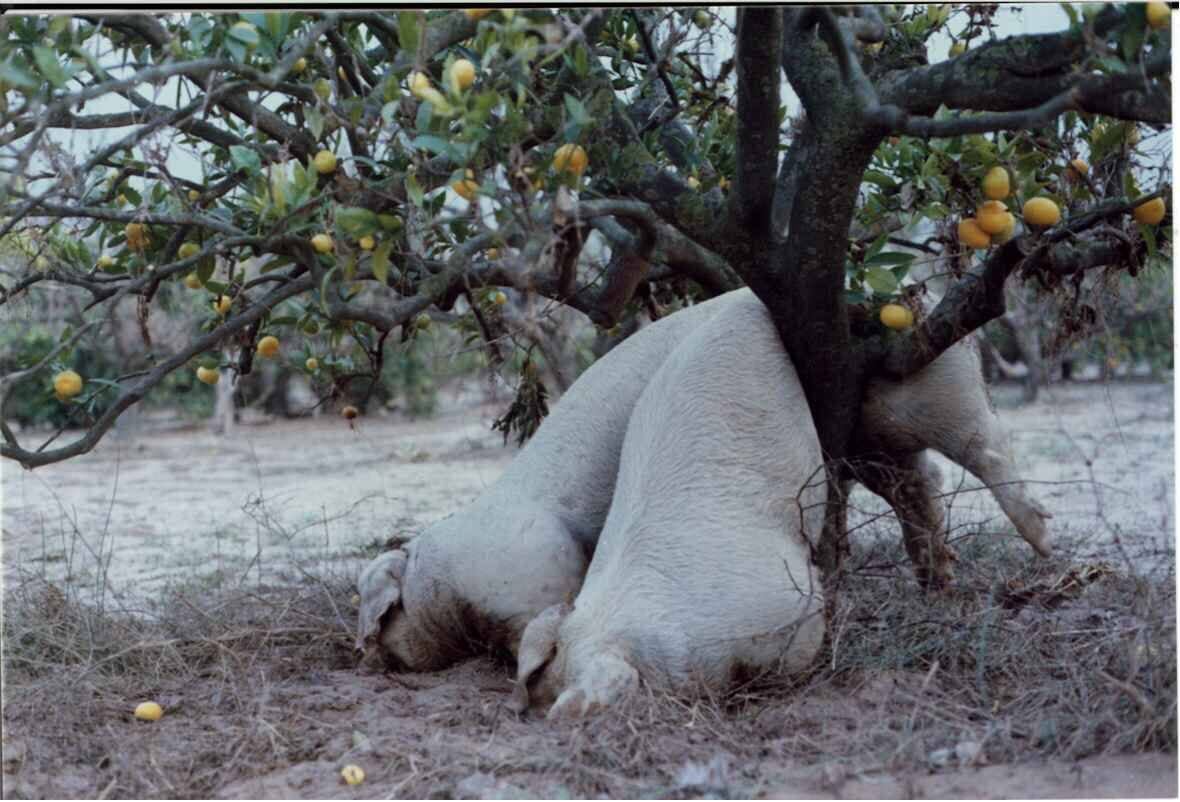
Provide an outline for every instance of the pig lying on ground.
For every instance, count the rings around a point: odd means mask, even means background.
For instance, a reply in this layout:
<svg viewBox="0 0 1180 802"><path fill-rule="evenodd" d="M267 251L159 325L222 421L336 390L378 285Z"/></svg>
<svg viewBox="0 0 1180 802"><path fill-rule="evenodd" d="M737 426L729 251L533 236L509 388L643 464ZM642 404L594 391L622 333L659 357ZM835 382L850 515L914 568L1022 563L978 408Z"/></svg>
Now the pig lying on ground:
<svg viewBox="0 0 1180 802"><path fill-rule="evenodd" d="M389 664L412 670L435 670L466 656L490 649L515 653L525 624L547 607L577 594L611 503L624 434L636 399L671 351L701 323L737 299L730 294L686 309L652 324L614 348L576 381L500 478L487 492L462 510L432 526L402 547L378 556L361 572L357 649L376 639Z"/></svg>
<svg viewBox="0 0 1180 802"><path fill-rule="evenodd" d="M357 646L376 640L391 665L416 670L440 668L459 658L492 648L516 653L522 629L540 610L576 595L610 505L624 433L636 399L672 349L696 327L728 305L754 299L746 288L676 313L641 330L596 362L570 389L493 488L463 510L435 524L405 546L375 558L357 580L361 597ZM976 353L961 342L905 382L874 381L862 410L860 436L865 449L882 452L879 460L859 466L854 477L891 503L902 523L903 537L921 581L937 585L949 580L953 555L945 545L937 475L921 451L934 447L990 485L1022 535L1042 554L1048 550L1043 511L1023 493L1005 447L1002 427L989 405Z"/></svg>
<svg viewBox="0 0 1180 802"><path fill-rule="evenodd" d="M638 401L626 433L613 503L582 589L574 604L551 607L526 628L519 652L515 708L554 700L549 716L580 715L613 702L643 679L661 687L722 689L739 677L769 669L801 672L820 649L824 629L822 593L806 536L820 535L827 491L819 442L802 388L764 305L749 293L694 329L659 369Z"/></svg>

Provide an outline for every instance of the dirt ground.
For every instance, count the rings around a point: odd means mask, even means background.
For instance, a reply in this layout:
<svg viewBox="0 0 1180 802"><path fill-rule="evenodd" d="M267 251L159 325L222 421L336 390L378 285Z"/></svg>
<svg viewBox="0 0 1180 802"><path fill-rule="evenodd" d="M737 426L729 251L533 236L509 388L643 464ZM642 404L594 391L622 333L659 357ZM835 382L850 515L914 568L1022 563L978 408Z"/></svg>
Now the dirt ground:
<svg viewBox="0 0 1180 802"><path fill-rule="evenodd" d="M988 758L991 730L963 724L962 742L946 741L943 756L925 739L891 735L905 745L834 757L822 748L827 727L871 730L881 710L902 718L929 690L913 672L851 671L809 687L806 695L769 696L710 708L685 707L645 732L640 711L623 722L560 726L509 714L501 706L511 687L509 669L480 659L434 675L389 675L341 656L267 679L238 726L240 744L220 733L222 696L157 677L152 689L169 713L155 725L136 723L113 699L107 728L121 755L52 762L8 758L10 754L53 752L63 746L22 715L5 733L5 797L183 795L196 791L225 798L395 797L419 794L473 798L568 797L581 794L792 798L1007 797L1174 797L1178 791L1176 754L1078 751L1074 760L1033 748L1026 759ZM30 472L3 463L3 567L7 587L32 580L72 588L77 600L132 613L168 589L274 587L328 575L349 579L390 535L415 533L480 494L514 455L488 428L498 408L454 410L430 421L325 418L240 426L227 438L200 427L146 429L134 436L108 437L92 455ZM992 393L1010 430L1019 466L1038 499L1052 512L1057 566L1102 560L1123 572L1174 579L1174 413L1172 384L1076 384L1051 386L1033 406L1013 407L1019 388L999 386ZM994 503L962 470L943 462L952 538L1016 537ZM234 781L198 781L203 761L234 747L233 758L264 753ZM857 490L851 525L897 535L880 500ZM345 762L364 765L369 779L355 789L341 784L337 773ZM116 771L121 760L139 764L137 770L164 777L137 787ZM186 786L174 776L179 743L190 753ZM341 631L351 624L352 609L342 610ZM634 747L620 758L620 742ZM654 707L680 704L652 699Z"/></svg>

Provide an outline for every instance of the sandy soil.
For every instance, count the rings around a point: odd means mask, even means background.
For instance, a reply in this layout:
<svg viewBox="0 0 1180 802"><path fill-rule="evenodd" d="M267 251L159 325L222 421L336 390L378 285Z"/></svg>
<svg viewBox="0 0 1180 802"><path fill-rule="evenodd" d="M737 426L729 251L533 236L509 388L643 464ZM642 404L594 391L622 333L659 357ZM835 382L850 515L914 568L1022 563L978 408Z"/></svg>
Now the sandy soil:
<svg viewBox="0 0 1180 802"><path fill-rule="evenodd" d="M415 532L473 498L496 479L515 452L488 429L497 409L489 407L449 413L431 421L359 420L354 427L334 418L240 426L227 438L193 427L108 439L86 457L30 472L3 463L3 562L6 579L33 573L90 587L95 595L130 602L175 581L276 583L299 578L300 568L354 571L387 536ZM324 734L283 768L220 790L223 797L342 797L399 795L399 782L414 772L414 756L395 753L406 744L444 737L455 753L473 756L470 775L438 792L467 797L562 796L560 776L536 778L523 790L499 776L497 768L524 762L555 730L536 720L500 721L498 709L511 684L504 668L478 660L439 674L392 677L369 671L311 671L306 679L278 685L271 707L297 697L306 723ZM1000 387L995 393L1024 475L1038 483L1033 492L1052 513L1057 549L1068 559L1130 560L1142 571L1171 558L1174 523L1174 414L1172 385L1053 386L1036 405L1012 408L1018 388ZM754 771L728 766L721 748L714 763L673 758L652 767L653 785L645 793L662 795L670 782L677 791L793 798L1176 796L1176 756L1098 756L1075 763L1041 762L900 772L886 767L837 768L775 761L775 735L767 733L766 761ZM954 535L980 532L1015 537L991 498L960 470L944 462L945 477ZM21 776L22 794L94 795L85 769L52 777ZM371 775L362 794L339 784L336 771L358 754L365 756ZM886 511L877 498L858 490L853 525ZM160 723L184 737L186 727L207 733L208 721L186 721L182 714ZM848 697L842 689L825 689L834 704Z"/></svg>

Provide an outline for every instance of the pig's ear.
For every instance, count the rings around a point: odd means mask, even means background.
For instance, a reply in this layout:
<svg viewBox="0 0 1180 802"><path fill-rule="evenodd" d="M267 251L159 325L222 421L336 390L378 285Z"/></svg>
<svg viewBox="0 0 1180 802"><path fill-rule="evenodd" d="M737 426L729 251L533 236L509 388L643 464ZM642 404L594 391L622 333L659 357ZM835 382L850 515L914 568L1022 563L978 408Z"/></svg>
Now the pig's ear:
<svg viewBox="0 0 1180 802"><path fill-rule="evenodd" d="M530 681L550 662L556 653L558 630L562 621L572 608L570 604L557 604L545 609L527 625L522 635L517 661L518 665L516 683L509 705L514 712L522 713L528 709L530 702L528 686Z"/></svg>
<svg viewBox="0 0 1180 802"><path fill-rule="evenodd" d="M357 635L355 649L363 651L367 643L378 636L382 619L388 611L400 602L402 582L407 561L407 553L399 548L379 556L370 562L360 574L357 584L361 600L359 609Z"/></svg>

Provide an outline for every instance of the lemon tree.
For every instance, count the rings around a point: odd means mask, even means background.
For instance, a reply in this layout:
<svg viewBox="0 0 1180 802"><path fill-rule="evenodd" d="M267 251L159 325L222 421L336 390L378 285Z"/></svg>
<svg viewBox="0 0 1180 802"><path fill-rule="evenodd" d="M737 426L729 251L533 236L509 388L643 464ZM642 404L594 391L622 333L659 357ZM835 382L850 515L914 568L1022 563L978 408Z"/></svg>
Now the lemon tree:
<svg viewBox="0 0 1180 802"><path fill-rule="evenodd" d="M118 416L175 375L193 384L238 380L261 364L301 372L336 410L361 415L382 374L423 375L415 344L448 336L518 383L519 396L501 428L530 433L546 408L537 365L551 361L534 310L569 306L610 336L631 321L748 284L764 300L804 385L827 454L850 460L861 389L871 376L909 376L969 332L1002 315L1012 274L1059 301L1061 329L1080 334L1092 317L1068 290L1098 283L1093 274L1134 276L1171 258L1170 172L1159 146L1170 130L1170 40L1159 11L1138 5L1066 6L1066 20L1055 33L1005 36L994 5L943 5L701 9L493 8L45 16L8 16L0 68L0 148L8 166L0 192L0 237L27 245L1 279L0 305L50 291L72 294L80 311L39 360L7 366L9 382L28 383L88 431L41 446L6 431L2 454L33 468L93 449ZM154 348L142 369L86 371L71 363L79 342L102 343L105 306L132 296L144 321L192 308L196 320L185 344ZM78 393L57 402L52 378L70 369L84 381ZM936 306L924 293L934 276L942 282ZM799 104L781 104L783 79Z"/></svg>

